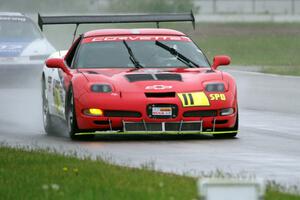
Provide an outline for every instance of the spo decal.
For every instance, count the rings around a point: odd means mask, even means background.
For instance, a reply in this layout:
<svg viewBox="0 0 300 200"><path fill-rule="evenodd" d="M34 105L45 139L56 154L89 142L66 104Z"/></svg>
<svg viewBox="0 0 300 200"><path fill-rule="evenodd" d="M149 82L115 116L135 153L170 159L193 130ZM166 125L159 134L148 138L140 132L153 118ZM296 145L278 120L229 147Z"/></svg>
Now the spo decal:
<svg viewBox="0 0 300 200"><path fill-rule="evenodd" d="M223 94L211 94L209 95L210 99L211 100L213 101L218 100L225 101L226 100L226 96Z"/></svg>
<svg viewBox="0 0 300 200"><path fill-rule="evenodd" d="M180 99L182 103L183 107L187 107L204 106L210 106L209 100L208 99L204 92L193 92L189 93L179 93L177 94Z"/></svg>

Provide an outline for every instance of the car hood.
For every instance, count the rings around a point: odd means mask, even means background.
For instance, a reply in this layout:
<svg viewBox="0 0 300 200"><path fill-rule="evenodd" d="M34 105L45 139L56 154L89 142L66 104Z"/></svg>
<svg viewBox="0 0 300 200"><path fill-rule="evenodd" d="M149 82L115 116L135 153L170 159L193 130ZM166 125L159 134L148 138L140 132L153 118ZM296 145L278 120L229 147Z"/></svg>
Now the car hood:
<svg viewBox="0 0 300 200"><path fill-rule="evenodd" d="M115 92L176 92L195 91L199 91L203 90L203 83L210 81L214 82L217 81L222 81L222 73L218 71L212 71L208 68L173 68L161 69L146 68L133 71L129 69L84 69L77 70L84 75L90 84L95 84L100 83L109 84L113 87Z"/></svg>

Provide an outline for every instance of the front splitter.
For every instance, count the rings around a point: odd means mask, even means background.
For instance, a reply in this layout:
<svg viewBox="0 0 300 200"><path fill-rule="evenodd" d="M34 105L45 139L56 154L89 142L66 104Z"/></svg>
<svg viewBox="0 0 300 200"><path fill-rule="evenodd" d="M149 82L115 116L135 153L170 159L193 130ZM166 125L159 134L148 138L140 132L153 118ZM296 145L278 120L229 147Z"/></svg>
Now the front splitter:
<svg viewBox="0 0 300 200"><path fill-rule="evenodd" d="M123 135L207 135L226 134L231 134L238 133L238 131L205 131L201 132L189 131L184 131L180 132L176 131L167 131L163 132L159 131L125 131L127 132L119 131L98 131L94 132L86 132L78 133L74 134L77 136L86 135L104 135L108 134Z"/></svg>

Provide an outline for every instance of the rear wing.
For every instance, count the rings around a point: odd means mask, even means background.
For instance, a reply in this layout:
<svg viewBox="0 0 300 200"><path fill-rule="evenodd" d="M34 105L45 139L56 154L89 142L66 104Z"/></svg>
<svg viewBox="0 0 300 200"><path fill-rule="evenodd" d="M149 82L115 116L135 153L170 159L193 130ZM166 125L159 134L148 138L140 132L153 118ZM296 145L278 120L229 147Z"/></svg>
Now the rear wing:
<svg viewBox="0 0 300 200"><path fill-rule="evenodd" d="M77 28L81 24L89 24L121 23L156 23L158 29L160 22L176 22L191 21L194 29L195 29L195 19L192 11L189 13L183 13L161 14L133 14L111 15L73 15L51 16L42 16L38 13L38 24L41 30L43 30L43 25L66 24L75 24Z"/></svg>

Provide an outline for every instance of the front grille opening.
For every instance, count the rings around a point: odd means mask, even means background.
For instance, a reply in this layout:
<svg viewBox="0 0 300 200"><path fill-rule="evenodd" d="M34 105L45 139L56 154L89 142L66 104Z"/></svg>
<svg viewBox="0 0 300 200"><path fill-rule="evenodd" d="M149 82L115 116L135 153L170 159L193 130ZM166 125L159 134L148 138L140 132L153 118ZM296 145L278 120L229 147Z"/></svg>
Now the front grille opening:
<svg viewBox="0 0 300 200"><path fill-rule="evenodd" d="M195 111L187 111L183 113L183 116L186 117L213 117L217 116L217 111L215 110L197 110Z"/></svg>
<svg viewBox="0 0 300 200"><path fill-rule="evenodd" d="M175 92L166 92L162 93L145 93L145 96L148 98L173 98L177 95L176 94Z"/></svg>
<svg viewBox="0 0 300 200"><path fill-rule="evenodd" d="M109 121L107 120L96 120L93 122L97 125L109 125Z"/></svg>
<svg viewBox="0 0 300 200"><path fill-rule="evenodd" d="M217 120L216 119L215 124L225 124L229 121L227 120ZM213 121L212 122L213 124Z"/></svg>
<svg viewBox="0 0 300 200"><path fill-rule="evenodd" d="M131 117L138 118L142 116L140 112L132 111L128 111L112 110L107 110L104 112L104 116L107 117Z"/></svg>

